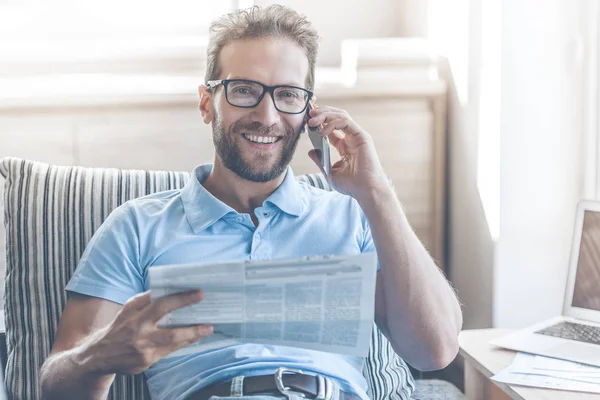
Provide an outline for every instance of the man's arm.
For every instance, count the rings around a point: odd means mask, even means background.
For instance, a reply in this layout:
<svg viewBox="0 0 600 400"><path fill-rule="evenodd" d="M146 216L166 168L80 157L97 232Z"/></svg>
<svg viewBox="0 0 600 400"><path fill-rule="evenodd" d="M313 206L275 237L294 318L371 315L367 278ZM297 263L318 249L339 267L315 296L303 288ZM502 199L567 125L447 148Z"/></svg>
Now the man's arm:
<svg viewBox="0 0 600 400"><path fill-rule="evenodd" d="M377 277L376 300L376 321L388 338L396 351L408 362L416 368L422 370L437 370L445 367L454 359L458 351L458 342L457 337L462 325L462 313L455 293L410 226L392 188L387 185L358 201L368 220L381 267Z"/></svg>
<svg viewBox="0 0 600 400"><path fill-rule="evenodd" d="M458 350L458 336L462 323L462 316L459 303L452 289L410 227L393 190L391 189L376 152L372 137L353 120L345 110L326 106L310 110L309 126L324 125L321 135L329 137L330 142L339 152L341 159L331 167L330 182L337 191L354 197L361 206L369 223L381 267L377 277L376 306L376 321L396 351L412 365L420 370L431 370L443 368L451 362ZM308 154L320 168L319 159L315 151L311 150Z"/></svg>
<svg viewBox="0 0 600 400"><path fill-rule="evenodd" d="M56 334L53 347L41 370L41 386L44 399L55 399L76 398L105 399L115 374L102 374L94 373L94 369L89 357L85 356L89 353L90 347L90 335L107 326L122 308L122 305L103 299L73 293L69 299L61 317Z"/></svg>
<svg viewBox="0 0 600 400"><path fill-rule="evenodd" d="M206 336L212 334L212 326L204 325L176 328L160 328L156 325L162 317L173 310L190 305L202 300L203 296L199 290L167 296L152 302L149 291L131 298L124 306L106 300L75 294L68 301L60 321L53 349L41 369L41 379L42 397L46 399L105 399L116 373L133 374L141 373L161 358Z"/></svg>

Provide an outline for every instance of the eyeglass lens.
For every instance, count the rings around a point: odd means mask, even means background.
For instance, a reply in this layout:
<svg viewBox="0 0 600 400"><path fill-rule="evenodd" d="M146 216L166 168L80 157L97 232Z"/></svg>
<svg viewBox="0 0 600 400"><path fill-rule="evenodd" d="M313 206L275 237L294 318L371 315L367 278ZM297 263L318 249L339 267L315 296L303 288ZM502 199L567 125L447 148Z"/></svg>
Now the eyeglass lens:
<svg viewBox="0 0 600 400"><path fill-rule="evenodd" d="M252 107L257 105L265 89L261 84L249 81L231 81L227 86L227 99L232 105L242 107ZM273 100L277 109L282 112L299 113L306 107L308 96L308 92L302 89L293 87L282 86L276 88L273 92Z"/></svg>

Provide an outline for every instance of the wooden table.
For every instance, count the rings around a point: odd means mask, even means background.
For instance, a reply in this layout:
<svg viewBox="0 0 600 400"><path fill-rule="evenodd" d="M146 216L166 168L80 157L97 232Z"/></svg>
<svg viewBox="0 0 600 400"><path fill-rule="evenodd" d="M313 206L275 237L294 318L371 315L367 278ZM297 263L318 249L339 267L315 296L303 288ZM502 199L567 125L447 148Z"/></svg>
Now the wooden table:
<svg viewBox="0 0 600 400"><path fill-rule="evenodd" d="M490 340L506 334L511 330L495 329L482 329L480 330L464 330L459 334L460 354L464 360L464 383L466 396L471 400L503 400L507 399L530 400L600 400L600 394L595 394L519 386L513 386L493 381L489 378L511 364L517 352L498 348L489 344Z"/></svg>

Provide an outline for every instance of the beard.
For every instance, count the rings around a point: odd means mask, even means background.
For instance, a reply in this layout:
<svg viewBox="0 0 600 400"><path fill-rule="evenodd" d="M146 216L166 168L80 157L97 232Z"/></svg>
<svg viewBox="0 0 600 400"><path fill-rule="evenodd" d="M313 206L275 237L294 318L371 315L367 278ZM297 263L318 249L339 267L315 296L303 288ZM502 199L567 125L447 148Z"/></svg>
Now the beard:
<svg viewBox="0 0 600 400"><path fill-rule="evenodd" d="M224 166L242 178L249 181L256 182L267 182L275 179L281 175L286 170L292 159L296 149L300 135L304 129L303 125L296 131L293 127L288 124L283 125L285 132L280 132L279 128L271 127L264 127L260 122L248 122L236 121L226 133L221 115L217 113L212 123L213 133L213 141L216 152L222 161ZM239 147L235 142L234 138L239 136L240 140L247 140L241 135L244 133L266 135L271 134L275 132L280 136L283 148L271 168L267 171L263 171L259 170L259 165L252 165L246 161L243 157ZM269 151L262 154L258 153L257 163L268 163L272 157Z"/></svg>

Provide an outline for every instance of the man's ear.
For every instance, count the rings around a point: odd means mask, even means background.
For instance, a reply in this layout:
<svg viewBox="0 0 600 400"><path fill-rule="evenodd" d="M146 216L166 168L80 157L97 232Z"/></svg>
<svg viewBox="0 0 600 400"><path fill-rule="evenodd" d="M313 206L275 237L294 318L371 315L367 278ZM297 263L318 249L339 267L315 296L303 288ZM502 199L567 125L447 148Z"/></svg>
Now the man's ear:
<svg viewBox="0 0 600 400"><path fill-rule="evenodd" d="M213 121L214 113L214 109L212 99L212 95L207 85L200 85L198 89L199 101L199 110L202 116L202 118L205 124L209 124Z"/></svg>

